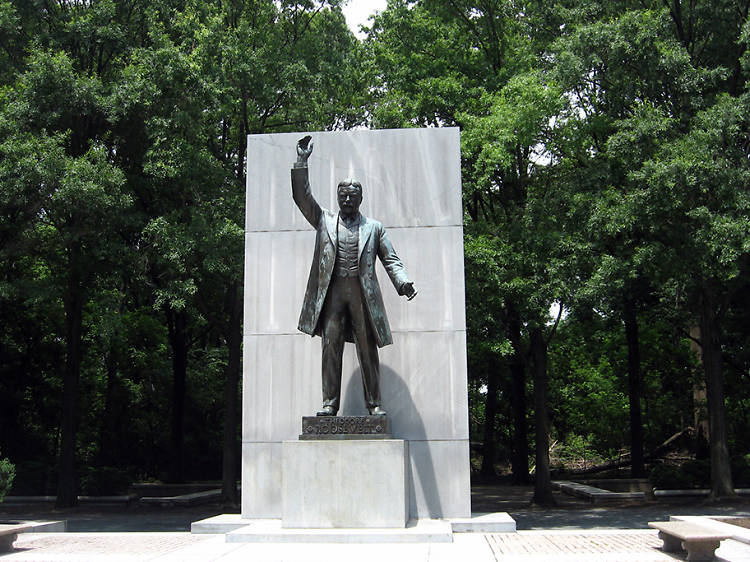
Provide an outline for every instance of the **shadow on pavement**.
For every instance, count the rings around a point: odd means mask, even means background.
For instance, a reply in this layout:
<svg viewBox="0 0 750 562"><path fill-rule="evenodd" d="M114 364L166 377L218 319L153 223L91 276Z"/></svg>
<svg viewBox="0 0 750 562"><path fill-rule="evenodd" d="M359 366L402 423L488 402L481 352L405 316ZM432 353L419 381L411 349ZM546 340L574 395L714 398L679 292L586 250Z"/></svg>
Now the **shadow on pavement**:
<svg viewBox="0 0 750 562"><path fill-rule="evenodd" d="M190 507L163 507L123 506L83 506L67 509L56 509L52 506L33 504L0 505L0 519L51 520L67 520L67 532L182 532L189 531L192 522L226 512L219 502Z"/></svg>
<svg viewBox="0 0 750 562"><path fill-rule="evenodd" d="M727 515L750 516L750 498L742 498L717 502L701 498L691 498L669 501L618 502L595 506L583 499L570 496L557 491L553 493L557 506L550 508L534 506L531 502L534 488L530 486L488 485L474 485L472 489L472 512L507 511L516 521L518 530L557 529L647 529L649 521L668 520L670 515Z"/></svg>
<svg viewBox="0 0 750 562"><path fill-rule="evenodd" d="M533 487L501 485L474 485L472 489L472 512L508 512L516 521L518 530L567 529L647 529L649 521L666 520L672 515L732 515L750 517L750 499L746 498L717 502L694 498L676 502L652 501L594 506L585 500L554 492L557 507L549 508L536 507L531 502ZM0 519L53 520L67 520L67 531L72 532L187 532L192 522L228 512L218 502L192 507L88 506L59 510L50 505L28 504L0 504Z"/></svg>

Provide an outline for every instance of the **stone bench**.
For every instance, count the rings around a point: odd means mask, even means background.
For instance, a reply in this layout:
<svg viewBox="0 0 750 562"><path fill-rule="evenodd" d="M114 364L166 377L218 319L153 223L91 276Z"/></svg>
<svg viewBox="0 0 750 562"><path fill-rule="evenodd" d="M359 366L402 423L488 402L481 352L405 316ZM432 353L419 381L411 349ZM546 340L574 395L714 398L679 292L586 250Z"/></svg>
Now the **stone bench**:
<svg viewBox="0 0 750 562"><path fill-rule="evenodd" d="M0 523L0 553L8 552L13 549L13 544L17 537L18 533L26 531L29 527L29 525L21 523Z"/></svg>
<svg viewBox="0 0 750 562"><path fill-rule="evenodd" d="M675 552L683 549L687 551L687 561L705 561L714 559L714 554L721 541L730 537L730 535L716 532L696 524L682 521L668 521L664 522L648 522L649 526L659 530L659 537L663 542L663 552Z"/></svg>

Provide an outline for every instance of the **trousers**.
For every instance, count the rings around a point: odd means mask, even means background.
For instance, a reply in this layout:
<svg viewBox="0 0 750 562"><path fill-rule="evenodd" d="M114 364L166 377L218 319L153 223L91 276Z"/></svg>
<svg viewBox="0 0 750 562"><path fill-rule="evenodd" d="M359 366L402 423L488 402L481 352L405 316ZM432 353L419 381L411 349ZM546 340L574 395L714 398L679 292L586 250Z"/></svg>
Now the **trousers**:
<svg viewBox="0 0 750 562"><path fill-rule="evenodd" d="M337 412L340 405L342 370L342 360L347 328L351 328L361 370L364 395L366 406L370 409L380 405L379 370L379 358L375 335L369 319L369 315L358 276L341 277L334 274L330 284L322 312L322 378L323 406L330 406Z"/></svg>

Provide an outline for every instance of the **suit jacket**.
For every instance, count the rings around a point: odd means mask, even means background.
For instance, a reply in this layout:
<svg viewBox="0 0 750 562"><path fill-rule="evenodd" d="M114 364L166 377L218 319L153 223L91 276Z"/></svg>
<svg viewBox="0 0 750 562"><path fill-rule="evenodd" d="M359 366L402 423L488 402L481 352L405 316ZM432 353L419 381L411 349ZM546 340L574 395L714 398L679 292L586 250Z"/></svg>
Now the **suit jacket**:
<svg viewBox="0 0 750 562"><path fill-rule="evenodd" d="M298 330L311 335L321 335L320 319L326 296L333 274L337 248L338 213L320 207L311 193L307 167L291 169L292 190L294 201L307 220L317 230L316 243L305 295L298 325ZM399 295L403 285L409 281L403 265L394 250L381 223L360 215L359 240L358 244L359 258L359 280L371 323L374 330L378 347L392 344L392 338L375 269L375 257L379 257ZM352 334L348 333L346 341L353 341Z"/></svg>

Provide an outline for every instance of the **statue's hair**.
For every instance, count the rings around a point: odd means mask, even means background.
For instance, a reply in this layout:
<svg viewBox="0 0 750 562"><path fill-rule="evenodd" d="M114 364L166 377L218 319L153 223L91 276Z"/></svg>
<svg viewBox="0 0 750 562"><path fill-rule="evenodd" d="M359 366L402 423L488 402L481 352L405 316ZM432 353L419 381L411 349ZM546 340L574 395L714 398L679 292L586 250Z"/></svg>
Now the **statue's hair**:
<svg viewBox="0 0 750 562"><path fill-rule="evenodd" d="M362 191L362 184L357 180L350 177L340 181L337 187L337 190L343 187L347 187L351 186L359 190L361 195Z"/></svg>

